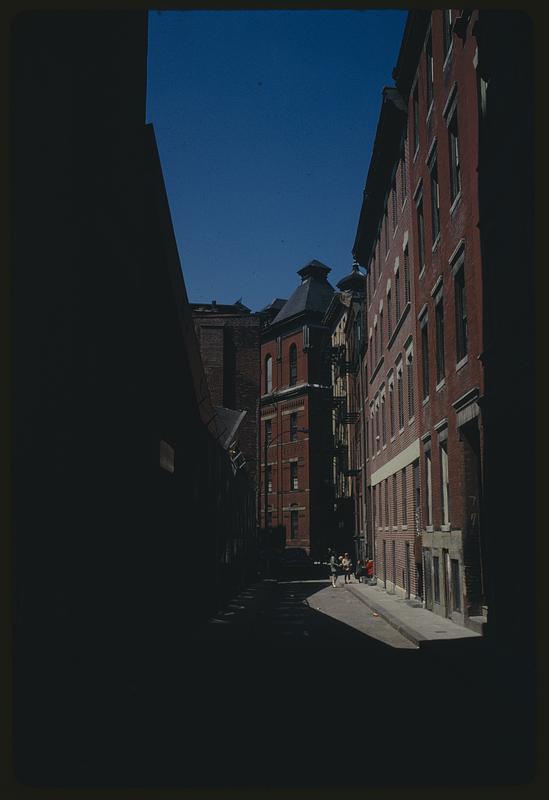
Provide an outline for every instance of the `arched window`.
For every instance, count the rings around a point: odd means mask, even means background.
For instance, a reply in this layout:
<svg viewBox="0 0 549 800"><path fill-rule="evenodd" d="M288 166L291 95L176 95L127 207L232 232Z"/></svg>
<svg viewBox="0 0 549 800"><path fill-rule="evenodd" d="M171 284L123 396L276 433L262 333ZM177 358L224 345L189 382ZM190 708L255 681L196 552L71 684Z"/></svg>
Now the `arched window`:
<svg viewBox="0 0 549 800"><path fill-rule="evenodd" d="M265 359L265 392L268 393L272 392L272 359L271 355L267 355Z"/></svg>
<svg viewBox="0 0 549 800"><path fill-rule="evenodd" d="M295 344L291 344L289 352L289 385L292 386L296 384L297 380L297 348Z"/></svg>

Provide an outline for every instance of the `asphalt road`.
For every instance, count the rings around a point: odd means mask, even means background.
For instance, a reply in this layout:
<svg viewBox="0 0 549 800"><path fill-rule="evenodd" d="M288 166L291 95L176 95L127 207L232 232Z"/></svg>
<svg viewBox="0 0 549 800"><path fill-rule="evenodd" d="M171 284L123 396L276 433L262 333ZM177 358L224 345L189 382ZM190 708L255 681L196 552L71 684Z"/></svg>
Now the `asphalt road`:
<svg viewBox="0 0 549 800"><path fill-rule="evenodd" d="M343 587L332 589L327 581L284 582L242 591L198 636L190 636L184 625L153 647L144 637L141 650L123 663L114 662L109 652L100 652L88 668L72 663L43 673L42 684L28 681L17 714L18 774L23 784L83 787L277 787L478 785L520 782L531 768L532 736L531 695L521 679L520 660L508 664L458 655L432 657L411 644Z"/></svg>

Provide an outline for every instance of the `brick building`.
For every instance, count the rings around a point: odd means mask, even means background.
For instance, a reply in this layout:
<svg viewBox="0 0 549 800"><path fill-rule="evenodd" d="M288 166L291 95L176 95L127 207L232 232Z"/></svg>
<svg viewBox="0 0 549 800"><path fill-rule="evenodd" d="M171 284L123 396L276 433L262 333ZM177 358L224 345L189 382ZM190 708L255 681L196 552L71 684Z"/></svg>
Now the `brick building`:
<svg viewBox="0 0 549 800"><path fill-rule="evenodd" d="M367 351L363 362L364 410L363 422L367 473L367 512L372 533L372 554L378 580L387 590L409 597L417 595L421 589L418 549L417 511L419 494L420 414L417 380L417 343L414 308L415 302L413 277L415 258L412 243L411 201L408 168L407 112L405 103L397 88L385 88L353 251L359 262L368 266L365 308Z"/></svg>
<svg viewBox="0 0 549 800"><path fill-rule="evenodd" d="M210 304L191 304L194 322L207 381L213 405L246 412L238 428L238 444L248 467L251 480L256 482L258 452L257 417L259 394L260 348L260 335L261 317L239 302L230 305L214 302Z"/></svg>
<svg viewBox="0 0 549 800"><path fill-rule="evenodd" d="M326 278L331 269L317 261L312 261L298 271L302 282L276 314L264 312L265 325L261 337L260 451L262 475L260 498L261 517L264 527L284 526L286 546L302 547L314 555L324 555L330 530L332 506L331 483L331 401L330 368L323 355L325 328L321 323L334 291Z"/></svg>
<svg viewBox="0 0 549 800"><path fill-rule="evenodd" d="M485 606L483 549L479 513L481 486L482 424L478 399L483 396L482 343L482 275L480 253L478 190L478 100L476 66L477 44L473 36L462 40L455 32L460 12L455 10L410 13L394 74L395 82L408 104L409 175L415 305L413 314L420 357L418 364L419 386L418 403L422 492L421 525L425 580L425 607L461 623L481 615Z"/></svg>
<svg viewBox="0 0 549 800"><path fill-rule="evenodd" d="M361 364L364 342L364 330L363 315L365 275L360 272L355 261L351 273L340 280L324 317L324 324L327 329L327 340L326 351L331 360L334 511L332 544L338 553L346 552L353 553L355 560L366 556L366 541L363 508L364 489L363 474L363 454L362 427L360 423L360 410L362 402Z"/></svg>

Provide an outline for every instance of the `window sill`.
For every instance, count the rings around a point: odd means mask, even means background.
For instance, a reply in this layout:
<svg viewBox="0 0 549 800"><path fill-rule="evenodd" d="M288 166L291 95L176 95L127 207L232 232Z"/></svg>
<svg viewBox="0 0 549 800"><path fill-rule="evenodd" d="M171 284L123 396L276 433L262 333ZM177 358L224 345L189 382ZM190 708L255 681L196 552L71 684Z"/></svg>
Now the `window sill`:
<svg viewBox="0 0 549 800"><path fill-rule="evenodd" d="M427 525L426 528L426 532L434 532L434 526L432 525Z"/></svg>
<svg viewBox="0 0 549 800"><path fill-rule="evenodd" d="M407 301L405 306L397 322L389 340L387 344L387 349L391 348L406 317L409 312L411 305L410 301Z"/></svg>
<svg viewBox="0 0 549 800"><path fill-rule="evenodd" d="M434 253L436 249L437 249L441 239L441 235L440 230L435 240L433 243L432 248L432 253Z"/></svg>
<svg viewBox="0 0 549 800"><path fill-rule="evenodd" d="M393 531L398 531L398 526L393 525L392 528Z"/></svg>
<svg viewBox="0 0 549 800"><path fill-rule="evenodd" d="M450 532L451 530L451 525L449 524L442 524L441 527L441 531L444 532Z"/></svg>
<svg viewBox="0 0 549 800"><path fill-rule="evenodd" d="M460 189L454 200L451 205L449 210L450 216L452 216L460 202L461 198L461 189Z"/></svg>
<svg viewBox="0 0 549 800"><path fill-rule="evenodd" d="M451 40L451 44L450 45L447 53L444 59L443 66L443 72L445 72L449 65L451 60L451 58L453 51L453 40Z"/></svg>
<svg viewBox="0 0 549 800"><path fill-rule="evenodd" d="M395 436L393 435L390 440L390 441L392 444L395 440Z"/></svg>
<svg viewBox="0 0 549 800"><path fill-rule="evenodd" d="M408 528L407 524L403 524L402 526L401 524L401 530L405 531L409 529Z"/></svg>
<svg viewBox="0 0 549 800"><path fill-rule="evenodd" d="M397 224L393 231L393 241L395 238L396 234L398 231L398 226L399 228L398 222Z"/></svg>
<svg viewBox="0 0 549 800"><path fill-rule="evenodd" d="M386 451L387 445L387 444L384 444L382 447L382 453L385 449Z"/></svg>
<svg viewBox="0 0 549 800"><path fill-rule="evenodd" d="M382 355L373 371L369 381L370 386L371 385L376 376L380 369L384 361L384 355L383 357Z"/></svg>
<svg viewBox="0 0 549 800"><path fill-rule="evenodd" d="M418 278L420 280L424 277L426 270L426 266L425 263L422 267L422 268L419 273Z"/></svg>
<svg viewBox="0 0 549 800"><path fill-rule="evenodd" d="M417 147L413 156L413 164L415 164L416 163L420 148L419 143L419 141Z"/></svg>
<svg viewBox="0 0 549 800"><path fill-rule="evenodd" d="M408 420L408 425L412 425L415 421L415 415Z"/></svg>
<svg viewBox="0 0 549 800"><path fill-rule="evenodd" d="M445 378L443 378L436 386L436 392L438 392L442 390L443 387L444 389L445 383Z"/></svg>
<svg viewBox="0 0 549 800"><path fill-rule="evenodd" d="M428 395L423 399L422 404L424 406L428 403L430 399L429 395Z"/></svg>
<svg viewBox="0 0 549 800"><path fill-rule="evenodd" d="M434 99L432 99L427 113L426 120L426 124L428 125L432 116L434 108Z"/></svg>
<svg viewBox="0 0 549 800"><path fill-rule="evenodd" d="M468 357L467 355L459 361L456 365L456 372L457 372L464 366L468 363Z"/></svg>
<svg viewBox="0 0 549 800"><path fill-rule="evenodd" d="M404 431L404 427L403 427L399 429L399 435L403 433Z"/></svg>
<svg viewBox="0 0 549 800"><path fill-rule="evenodd" d="M407 195L404 199L404 202L402 203L401 210L403 212L406 206L407 202Z"/></svg>

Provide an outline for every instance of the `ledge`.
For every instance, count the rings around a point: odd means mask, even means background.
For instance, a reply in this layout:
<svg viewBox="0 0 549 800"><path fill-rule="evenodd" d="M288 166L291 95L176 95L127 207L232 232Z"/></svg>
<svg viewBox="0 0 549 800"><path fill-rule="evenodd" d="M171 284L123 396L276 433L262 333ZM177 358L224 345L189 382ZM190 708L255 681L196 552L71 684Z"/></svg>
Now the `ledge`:
<svg viewBox="0 0 549 800"><path fill-rule="evenodd" d="M384 356L382 355L373 371L369 381L370 386L372 383L379 371L384 362Z"/></svg>
<svg viewBox="0 0 549 800"><path fill-rule="evenodd" d="M449 212L450 216L452 216L460 202L462 193L461 192L461 187L460 189L450 208Z"/></svg>
<svg viewBox="0 0 549 800"><path fill-rule="evenodd" d="M410 310L411 302L407 301L404 307L404 309L401 313L400 317L395 326L387 345L387 349L391 348L404 322L404 321Z"/></svg>

